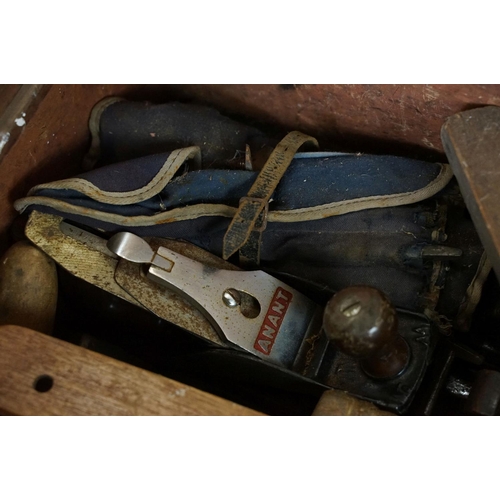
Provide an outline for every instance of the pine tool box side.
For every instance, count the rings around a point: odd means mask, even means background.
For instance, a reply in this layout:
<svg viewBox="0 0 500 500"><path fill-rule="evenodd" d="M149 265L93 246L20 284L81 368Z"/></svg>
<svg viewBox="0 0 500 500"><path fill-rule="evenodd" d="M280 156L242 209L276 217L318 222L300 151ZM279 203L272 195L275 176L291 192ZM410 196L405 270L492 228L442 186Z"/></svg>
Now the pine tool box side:
<svg viewBox="0 0 500 500"><path fill-rule="evenodd" d="M491 193L480 164L494 177L495 152L477 145L482 137L492 138L498 114L479 112L500 106L500 85L114 85L0 85L0 249L4 256L0 273L0 380L0 413L6 415L381 415L496 414L500 409L500 393L494 382L500 375L500 344L475 318L492 329L498 322L499 289L488 256L496 267L498 250L494 206L485 201ZM173 271L182 267L195 273L189 281ZM466 114L472 110L475 129L469 133ZM244 317L231 324L235 310ZM122 201L127 191L135 204ZM185 238L187 227L197 237Z"/></svg>

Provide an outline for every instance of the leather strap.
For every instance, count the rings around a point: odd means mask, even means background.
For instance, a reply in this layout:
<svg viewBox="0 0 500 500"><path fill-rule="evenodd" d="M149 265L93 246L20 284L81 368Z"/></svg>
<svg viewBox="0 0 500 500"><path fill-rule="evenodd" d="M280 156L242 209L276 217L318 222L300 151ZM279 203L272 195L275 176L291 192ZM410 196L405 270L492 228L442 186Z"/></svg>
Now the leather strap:
<svg viewBox="0 0 500 500"><path fill-rule="evenodd" d="M297 151L303 145L308 143L318 147L317 139L299 132L295 131L288 134L278 144L269 157L246 196L240 199L239 207L226 232L223 242L223 258L227 260L247 242L259 216L265 207Z"/></svg>
<svg viewBox="0 0 500 500"><path fill-rule="evenodd" d="M249 270L258 269L260 266L260 260L262 235L267 226L268 205L267 203L265 209L260 213L254 226L246 242L239 250L239 265L245 269Z"/></svg>

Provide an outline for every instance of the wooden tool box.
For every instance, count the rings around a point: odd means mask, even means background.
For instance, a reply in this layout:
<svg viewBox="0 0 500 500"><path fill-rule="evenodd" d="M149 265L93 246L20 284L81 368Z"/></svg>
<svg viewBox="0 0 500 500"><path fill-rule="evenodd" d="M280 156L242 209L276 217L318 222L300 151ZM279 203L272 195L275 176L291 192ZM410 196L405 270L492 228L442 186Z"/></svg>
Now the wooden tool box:
<svg viewBox="0 0 500 500"><path fill-rule="evenodd" d="M486 105L500 105L500 85L281 85L0 85L0 212L0 249L4 252L12 242L12 225L17 215L12 202L25 195L33 185L72 176L80 171L82 160L89 147L88 119L93 106L106 96L119 96L134 100L161 102L172 100L196 101L213 106L223 112L278 131L300 130L317 138L322 148L330 150L399 155L430 161L446 161L440 137L441 128L446 118L461 111ZM0 411L5 414L91 414L254 415L256 411L175 381L65 342L18 327L4 326L0 328ZM370 407L360 407L345 398L317 410L316 414L369 414L377 411Z"/></svg>

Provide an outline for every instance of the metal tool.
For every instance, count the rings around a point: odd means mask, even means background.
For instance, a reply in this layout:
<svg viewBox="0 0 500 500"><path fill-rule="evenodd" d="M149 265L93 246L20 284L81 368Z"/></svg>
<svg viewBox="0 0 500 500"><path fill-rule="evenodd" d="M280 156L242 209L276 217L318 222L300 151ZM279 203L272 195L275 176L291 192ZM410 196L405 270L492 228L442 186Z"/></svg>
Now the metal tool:
<svg viewBox="0 0 500 500"><path fill-rule="evenodd" d="M316 317L321 317L322 308L293 288L262 271L227 271L208 266L163 247L158 248L156 252L141 238L131 233L121 232L110 238L107 245L108 249L118 256L131 262L149 264L147 274L149 278L179 293L206 317L222 338L259 357L287 368L292 368L297 357L302 342L312 326L317 324Z"/></svg>
<svg viewBox="0 0 500 500"><path fill-rule="evenodd" d="M212 369L212 362L227 370L227 376L241 368L248 378L269 379L270 385L277 378L310 387L311 391L333 388L345 391L396 412L403 412L412 400L425 372L432 350L431 336L432 326L425 316L396 308L399 335L404 338L411 352L407 365L389 378L374 377L365 370L364 363L350 353L343 352L325 333L323 326L323 307L285 283L261 271L242 271L231 264L191 244L176 240L149 238L145 240L131 233L113 235L108 241L105 233L93 233L55 216L33 212L26 228L26 236L70 273L137 306L143 307L165 320L209 342L212 347L204 369Z"/></svg>

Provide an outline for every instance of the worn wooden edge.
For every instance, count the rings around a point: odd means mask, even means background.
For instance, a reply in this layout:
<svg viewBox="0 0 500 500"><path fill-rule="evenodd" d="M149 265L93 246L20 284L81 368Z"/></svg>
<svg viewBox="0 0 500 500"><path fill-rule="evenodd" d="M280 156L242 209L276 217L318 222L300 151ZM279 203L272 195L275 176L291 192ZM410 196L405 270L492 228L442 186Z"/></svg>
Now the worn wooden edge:
<svg viewBox="0 0 500 500"><path fill-rule="evenodd" d="M50 89L50 85L38 84L23 84L19 89L0 116L0 162L20 136L26 124L32 115L36 110L37 106L43 99Z"/></svg>
<svg viewBox="0 0 500 500"><path fill-rule="evenodd" d="M393 413L389 412L380 409L372 403L359 399L343 391L331 389L324 392L318 402L312 415L315 416L397 416Z"/></svg>
<svg viewBox="0 0 500 500"><path fill-rule="evenodd" d="M255 416L261 413L168 378L147 371L23 327L9 325L0 327L0 414L7 415L122 415L237 416ZM50 384L50 380L54 381L52 386L47 392L39 392L36 388L43 389Z"/></svg>
<svg viewBox="0 0 500 500"><path fill-rule="evenodd" d="M500 191L496 177L500 171L500 107L494 106L487 106L455 114L447 119L441 129L441 138L443 146L478 234L488 256L491 261L498 279L500 279L500 224L499 209Z"/></svg>
<svg viewBox="0 0 500 500"><path fill-rule="evenodd" d="M317 138L321 146L343 151L409 156L428 161L443 161L443 150L439 133L444 120L452 114L483 105L500 105L500 85L496 84L321 84L185 84L170 86L180 98L196 99L200 103L217 107L222 112L239 115L256 120L262 124L272 124L285 130L299 130Z"/></svg>
<svg viewBox="0 0 500 500"><path fill-rule="evenodd" d="M0 116L2 116L4 111L10 104L12 100L20 89L22 85L20 84L0 84Z"/></svg>

